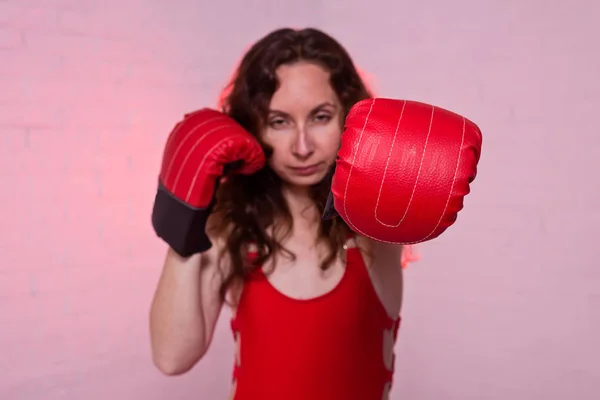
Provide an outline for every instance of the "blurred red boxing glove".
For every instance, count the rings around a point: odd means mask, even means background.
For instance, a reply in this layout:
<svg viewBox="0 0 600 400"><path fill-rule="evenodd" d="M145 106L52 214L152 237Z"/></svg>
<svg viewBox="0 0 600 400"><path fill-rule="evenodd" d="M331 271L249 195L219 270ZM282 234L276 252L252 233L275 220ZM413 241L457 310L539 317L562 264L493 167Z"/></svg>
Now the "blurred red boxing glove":
<svg viewBox="0 0 600 400"><path fill-rule="evenodd" d="M182 256L188 256L208 250L212 245L205 231L205 226L212 209L215 194L220 178L230 169L232 173L251 174L262 168L265 163L265 155L259 143L235 121L223 113L209 109L203 109L187 115L172 131L165 146L157 191L152 214L152 222L155 232L178 253Z"/></svg>
<svg viewBox="0 0 600 400"><path fill-rule="evenodd" d="M459 115L435 106L411 101L375 98L364 100L356 104L348 114L332 181L331 192L324 213L325 219L338 213L353 231L377 241L399 244L411 244L427 241L437 237L456 221L458 212L463 208L463 200L470 190L470 183L475 179L482 141L481 131L474 123Z"/></svg>

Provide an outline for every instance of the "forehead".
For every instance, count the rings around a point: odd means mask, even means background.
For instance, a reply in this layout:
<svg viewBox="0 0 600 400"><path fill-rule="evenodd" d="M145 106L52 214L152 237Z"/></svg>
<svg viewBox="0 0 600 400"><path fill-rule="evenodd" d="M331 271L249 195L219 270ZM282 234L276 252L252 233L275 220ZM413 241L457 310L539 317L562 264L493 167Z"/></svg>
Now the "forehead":
<svg viewBox="0 0 600 400"><path fill-rule="evenodd" d="M290 65L283 65L276 71L280 86L274 94L271 100L270 108L285 112L292 114L294 113L309 112L314 108L325 102L338 103L337 95L332 88L329 81L330 73L322 67L312 63L301 62Z"/></svg>

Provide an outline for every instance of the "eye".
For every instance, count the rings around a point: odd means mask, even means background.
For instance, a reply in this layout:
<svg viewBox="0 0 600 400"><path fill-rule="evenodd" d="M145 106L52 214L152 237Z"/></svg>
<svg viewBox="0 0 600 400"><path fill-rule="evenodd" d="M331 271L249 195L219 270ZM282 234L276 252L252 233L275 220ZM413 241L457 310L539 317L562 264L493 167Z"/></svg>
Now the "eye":
<svg viewBox="0 0 600 400"><path fill-rule="evenodd" d="M269 121L269 126L274 129L282 128L286 126L287 120L283 118L279 117L278 118L274 118Z"/></svg>
<svg viewBox="0 0 600 400"><path fill-rule="evenodd" d="M331 116L330 114L324 113L319 113L321 114L317 114L314 118L315 121L319 123L326 123L330 121L332 117Z"/></svg>

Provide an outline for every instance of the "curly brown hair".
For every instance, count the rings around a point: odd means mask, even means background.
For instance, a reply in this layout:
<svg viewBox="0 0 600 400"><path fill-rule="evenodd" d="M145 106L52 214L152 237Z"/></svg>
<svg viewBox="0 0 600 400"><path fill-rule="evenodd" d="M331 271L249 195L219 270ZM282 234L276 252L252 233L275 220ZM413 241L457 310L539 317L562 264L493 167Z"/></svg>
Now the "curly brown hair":
<svg viewBox="0 0 600 400"><path fill-rule="evenodd" d="M342 105L344 118L354 104L361 100L372 97L347 51L334 38L319 30L312 28L298 30L286 28L273 31L254 44L243 57L221 100L222 110L240 124L260 141L260 133L266 123L270 101L278 86L276 71L281 65L304 61L317 63L330 72L330 82ZM285 253L293 258L294 254L283 247L282 241L291 230L293 222L291 213L282 193L282 181L268 165L251 176L231 174L219 187L215 211L218 223L217 232L225 238L224 254L228 255L231 267L221 287L220 295L224 300L232 284L243 282L248 274L278 254ZM328 253L320 266L325 270L336 260L350 230L340 217L321 221L318 239L327 245ZM311 195L319 211L323 212L329 191L333 171L327 178L311 188ZM258 255L251 263L247 256L250 243L256 244ZM272 150L263 144L267 158ZM275 235L267 230L276 225Z"/></svg>

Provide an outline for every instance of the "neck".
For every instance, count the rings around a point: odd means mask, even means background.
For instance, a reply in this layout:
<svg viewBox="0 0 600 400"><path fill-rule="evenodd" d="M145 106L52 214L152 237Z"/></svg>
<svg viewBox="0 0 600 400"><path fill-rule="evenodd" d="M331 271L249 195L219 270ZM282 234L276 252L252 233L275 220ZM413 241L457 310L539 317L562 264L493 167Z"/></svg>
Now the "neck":
<svg viewBox="0 0 600 400"><path fill-rule="evenodd" d="M310 195L310 187L283 187L283 195L287 203L294 222L295 229L298 228L312 230L319 226L320 218L321 217L318 209Z"/></svg>

